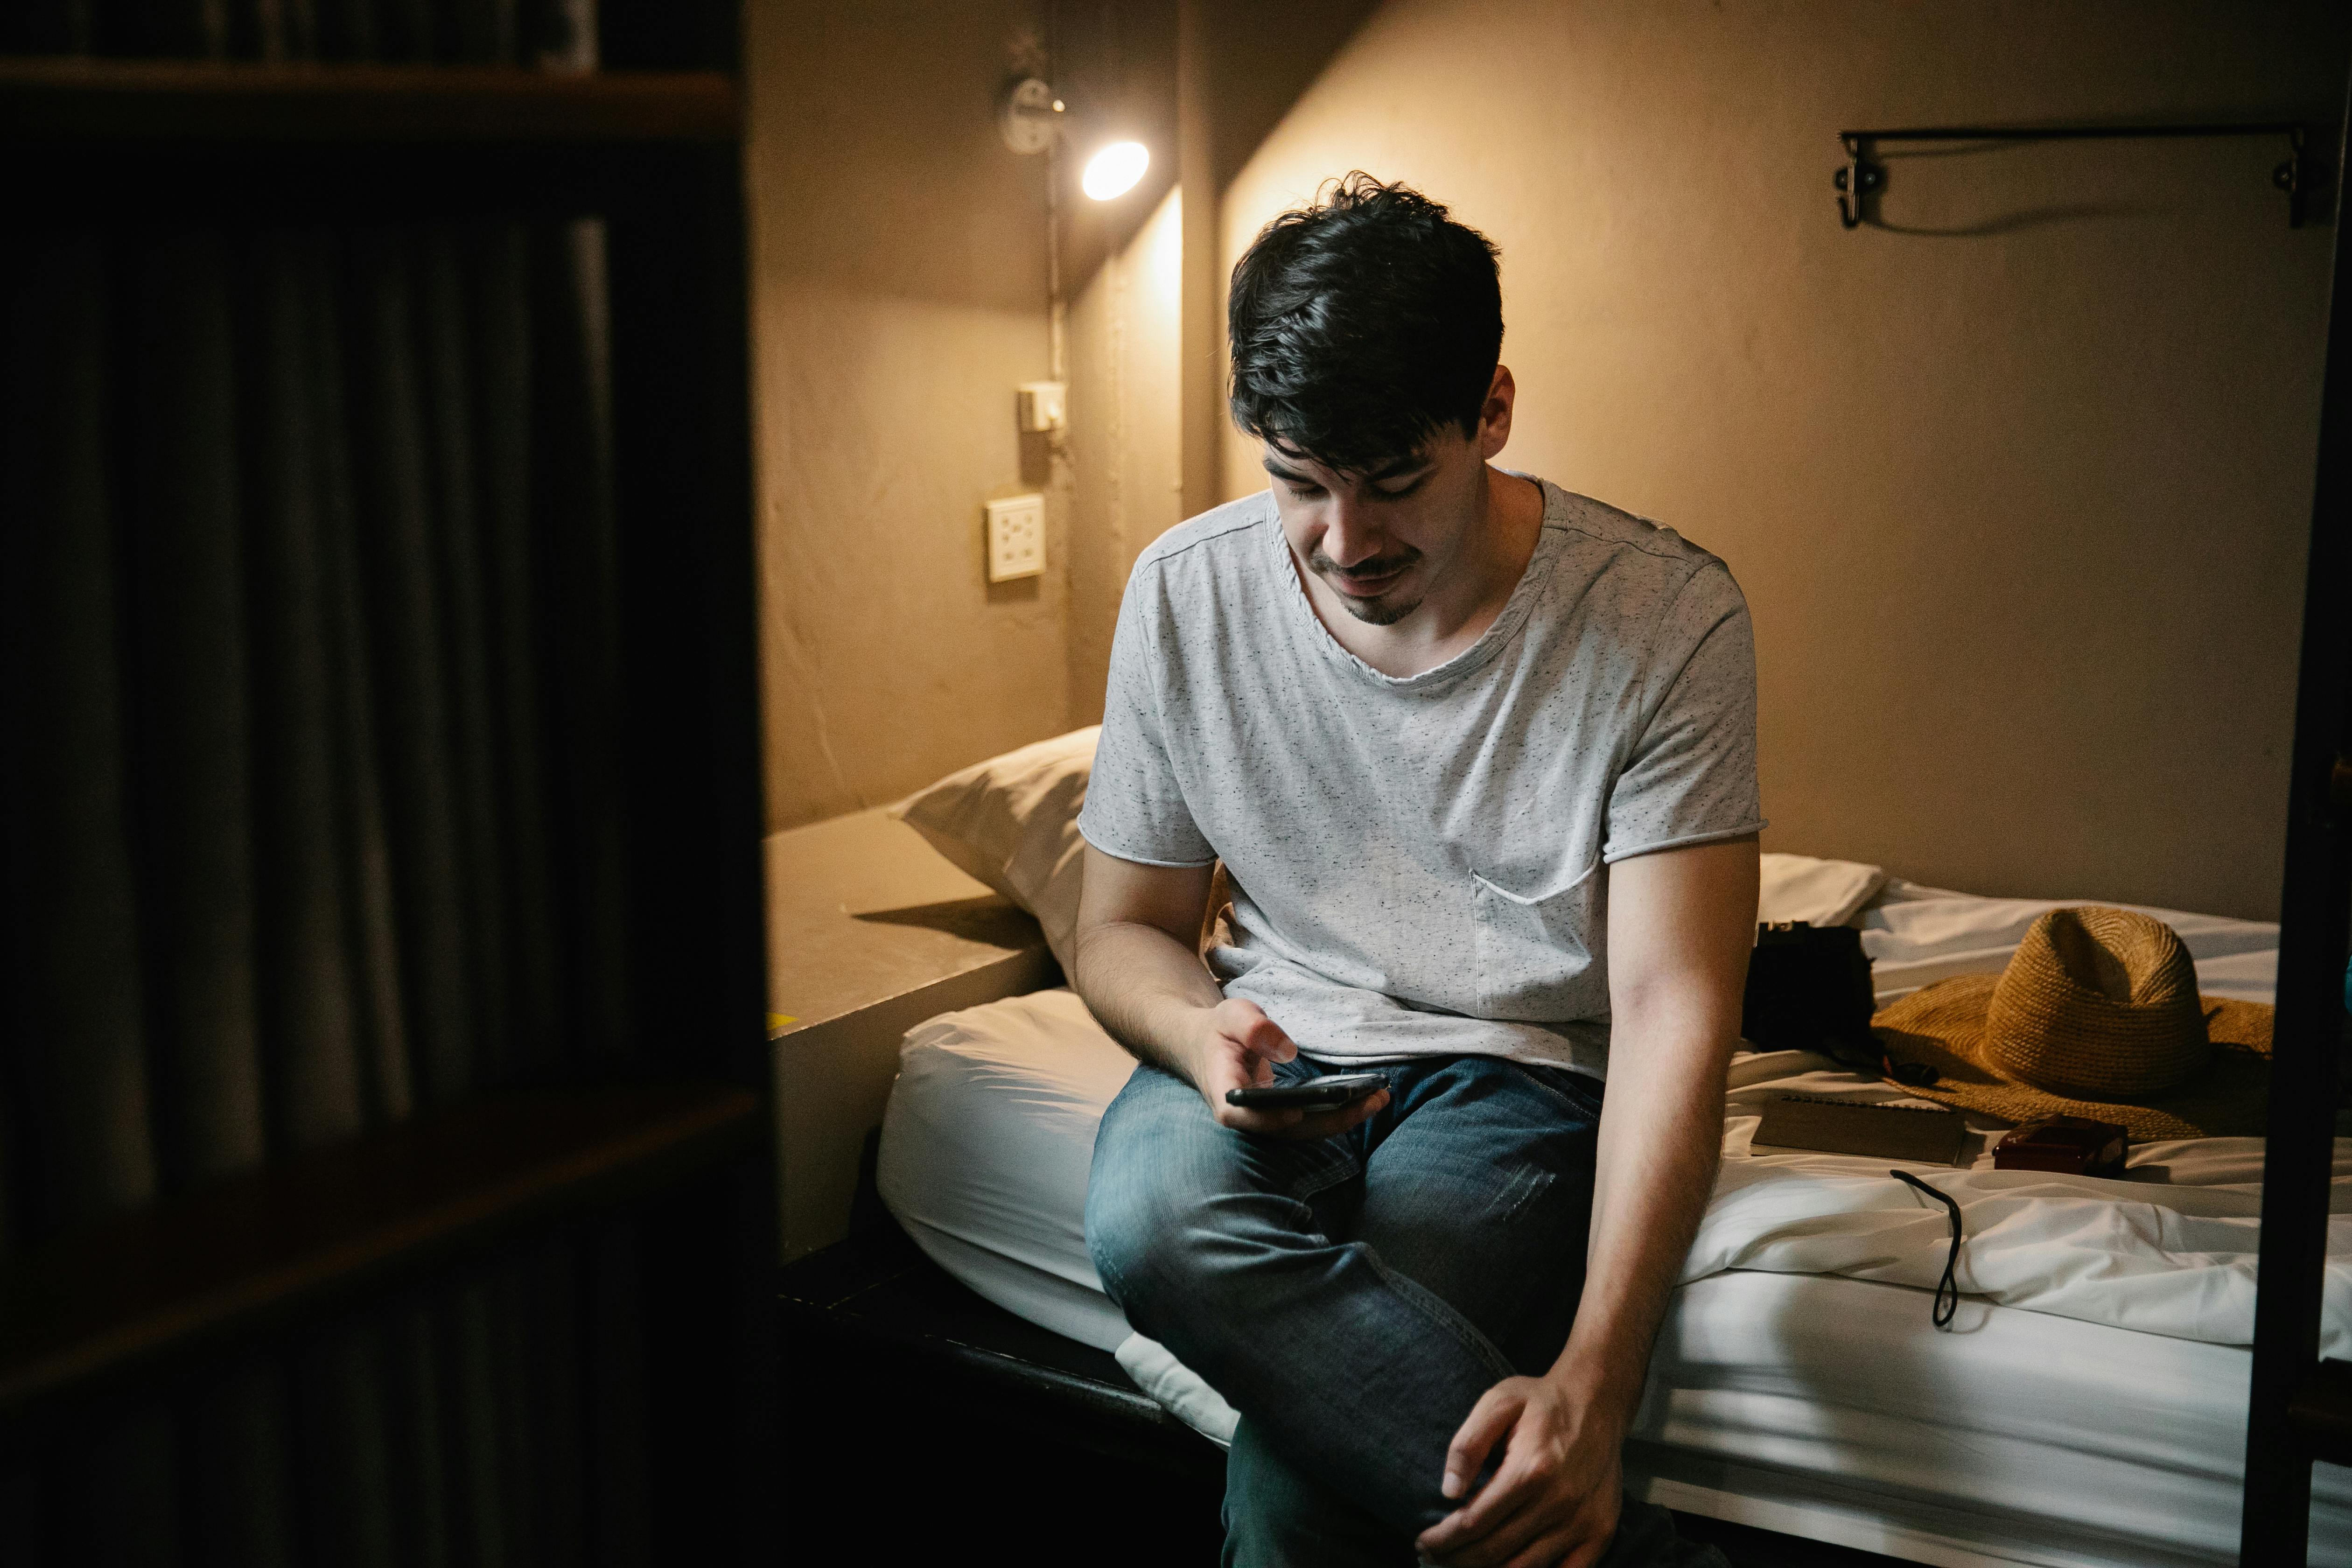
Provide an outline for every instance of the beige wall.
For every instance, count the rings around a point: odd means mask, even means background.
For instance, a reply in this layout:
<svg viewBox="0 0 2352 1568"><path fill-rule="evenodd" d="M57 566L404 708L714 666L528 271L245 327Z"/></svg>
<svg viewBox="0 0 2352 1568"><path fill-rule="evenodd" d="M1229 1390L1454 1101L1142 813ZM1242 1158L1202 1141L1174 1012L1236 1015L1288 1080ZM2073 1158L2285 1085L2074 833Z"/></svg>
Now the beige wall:
<svg viewBox="0 0 2352 1568"><path fill-rule="evenodd" d="M1071 517L1068 559L1067 723L1073 728L1100 721L1115 614L1129 568L1144 546L1184 518L1179 429L1182 193L1171 188L1139 230L1110 254L1079 289L1069 311Z"/></svg>
<svg viewBox="0 0 2352 1568"><path fill-rule="evenodd" d="M747 5L751 195L768 827L772 830L888 800L959 766L1066 727L1067 488L1042 441L1024 445L1013 425L1015 384L1046 375L1045 161L1010 153L995 129L995 95L1041 35L1037 5L984 0L871 0L856 5ZM1041 489L1048 492L1048 574L992 589L985 582L981 508L986 500Z"/></svg>
<svg viewBox="0 0 2352 1568"><path fill-rule="evenodd" d="M1270 215L1352 166L1421 184L1502 246L1509 363L1522 393L1509 461L1670 524L1727 559L1748 592L1758 632L1768 847L1877 861L1918 879L1986 892L2109 897L2252 916L2274 913L2330 229L2289 230L2268 172L2284 149L2268 142L2086 143L1893 160L1879 227L1843 231L1831 206L1837 129L1854 124L2334 115L2343 88L2345 25L2333 7L2170 4L1770 5L1755 0L1395 0L1356 33L1223 194L1223 265ZM1262 488L1254 453L1229 438L1224 474L1232 494Z"/></svg>

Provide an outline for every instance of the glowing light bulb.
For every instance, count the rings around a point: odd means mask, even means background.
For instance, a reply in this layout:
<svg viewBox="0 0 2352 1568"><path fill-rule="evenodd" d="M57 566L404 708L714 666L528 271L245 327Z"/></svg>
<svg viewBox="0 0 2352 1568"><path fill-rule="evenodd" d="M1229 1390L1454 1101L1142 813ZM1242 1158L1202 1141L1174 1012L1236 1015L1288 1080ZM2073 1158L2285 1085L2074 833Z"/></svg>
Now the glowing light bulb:
<svg viewBox="0 0 2352 1568"><path fill-rule="evenodd" d="M1140 142L1122 140L1103 147L1088 162L1082 174L1082 188L1087 195L1097 200L1109 200L1133 188L1146 172L1150 162L1150 151Z"/></svg>

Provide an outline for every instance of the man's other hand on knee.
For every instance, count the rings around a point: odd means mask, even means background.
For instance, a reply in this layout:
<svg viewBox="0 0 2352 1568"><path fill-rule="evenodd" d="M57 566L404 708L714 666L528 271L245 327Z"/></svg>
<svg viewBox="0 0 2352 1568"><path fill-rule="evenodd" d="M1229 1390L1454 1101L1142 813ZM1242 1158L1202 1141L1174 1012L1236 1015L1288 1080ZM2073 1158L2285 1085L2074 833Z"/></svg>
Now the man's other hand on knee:
<svg viewBox="0 0 2352 1568"><path fill-rule="evenodd" d="M1446 1453L1442 1490L1448 1499L1467 1500L1415 1542L1423 1560L1449 1568L1591 1568L1607 1548L1617 1524L1622 1481L1621 1455L1626 1423L1614 1400L1593 1398L1565 1377L1508 1378L1487 1392L1463 1424ZM1497 1456L1499 1459L1482 1487L1475 1479Z"/></svg>

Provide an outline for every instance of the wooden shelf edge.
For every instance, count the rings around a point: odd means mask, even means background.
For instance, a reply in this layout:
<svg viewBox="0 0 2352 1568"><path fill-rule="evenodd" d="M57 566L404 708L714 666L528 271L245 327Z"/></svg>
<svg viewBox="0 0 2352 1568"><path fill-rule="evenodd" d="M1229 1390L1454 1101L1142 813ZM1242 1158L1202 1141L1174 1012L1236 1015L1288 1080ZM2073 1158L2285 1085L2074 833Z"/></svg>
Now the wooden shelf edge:
<svg viewBox="0 0 2352 1568"><path fill-rule="evenodd" d="M69 145L159 142L280 144L420 143L566 144L625 142L733 143L741 132L740 97L733 77L714 71L559 73L508 68L304 65L0 58L0 141Z"/></svg>
<svg viewBox="0 0 2352 1568"><path fill-rule="evenodd" d="M481 1247L515 1229L617 1205L755 1147L768 1133L771 1113L764 1098L737 1085L662 1085L502 1097L296 1159L143 1212L13 1262L7 1273L9 1349L0 1354L0 1422L11 1423L143 1368L289 1320ZM520 1128L546 1148L506 1166L434 1184L436 1156L499 1137L509 1128ZM175 1286L166 1251L201 1258L209 1234L259 1255L247 1266L208 1279L200 1267ZM330 1209L341 1191L373 1207L345 1230L320 1233L320 1184ZM125 1304L110 1314L101 1298L118 1287ZM391 1195L371 1188L372 1173Z"/></svg>

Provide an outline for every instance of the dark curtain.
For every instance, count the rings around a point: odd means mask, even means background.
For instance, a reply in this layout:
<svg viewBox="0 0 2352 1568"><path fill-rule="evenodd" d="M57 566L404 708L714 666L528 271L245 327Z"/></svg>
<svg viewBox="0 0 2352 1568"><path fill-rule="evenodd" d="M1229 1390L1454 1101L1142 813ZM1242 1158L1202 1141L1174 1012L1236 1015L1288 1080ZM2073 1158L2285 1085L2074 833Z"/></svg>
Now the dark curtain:
<svg viewBox="0 0 2352 1568"><path fill-rule="evenodd" d="M595 219L478 218L354 226L50 229L21 222L0 246L0 1268L10 1255L189 1188L487 1089L625 1068L630 1028L603 226ZM625 1221L558 1237L135 1400L0 1479L0 1562L177 1564L560 1563L644 1561L646 1545L638 1226ZM593 66L593 7L573 0L36 0L0 8L0 52Z"/></svg>
<svg viewBox="0 0 2352 1568"><path fill-rule="evenodd" d="M588 226L490 222L327 231L27 237L8 268L0 350L0 787L8 957L0 1050L5 1176L0 1233L17 1247L289 1152L338 1140L486 1088L585 1072L625 1038L610 504L593 478L607 468Z"/></svg>
<svg viewBox="0 0 2352 1568"><path fill-rule="evenodd" d="M289 61L593 65L595 0L13 0L0 10L0 53Z"/></svg>
<svg viewBox="0 0 2352 1568"><path fill-rule="evenodd" d="M352 228L21 234L0 269L0 1247L13 1251L286 1153L346 1138L483 1089L610 1070L626 1041L612 536L599 232L593 222L464 221ZM72 1562L572 1563L583 1557L585 1317L627 1313L624 1278L577 1249L515 1264L133 1413L49 1465L30 1492L0 1481L0 1559L45 1541Z"/></svg>

